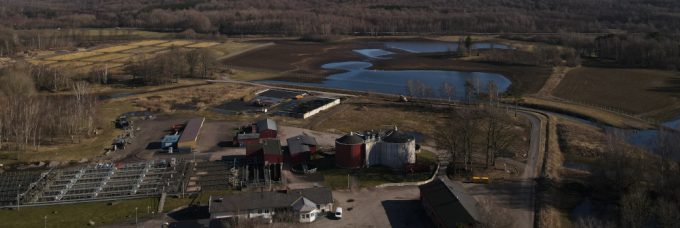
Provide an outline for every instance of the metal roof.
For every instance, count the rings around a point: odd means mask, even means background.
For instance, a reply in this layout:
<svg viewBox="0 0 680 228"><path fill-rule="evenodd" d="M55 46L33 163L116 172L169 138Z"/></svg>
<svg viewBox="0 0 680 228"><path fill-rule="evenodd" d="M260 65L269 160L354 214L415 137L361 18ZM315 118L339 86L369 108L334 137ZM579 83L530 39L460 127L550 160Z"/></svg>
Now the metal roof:
<svg viewBox="0 0 680 228"><path fill-rule="evenodd" d="M203 125L205 118L201 117L202 118L195 118L188 121L183 131L179 140L181 142L195 141L197 138Z"/></svg>
<svg viewBox="0 0 680 228"><path fill-rule="evenodd" d="M353 145L356 144L363 144L364 142L364 140L360 137L351 132L350 133L350 134L345 135L340 138L336 140L337 143Z"/></svg>
<svg viewBox="0 0 680 228"><path fill-rule="evenodd" d="M256 122L257 130L259 132L261 132L265 130L272 130L276 131L278 130L276 122L272 119L268 118L266 119L260 120Z"/></svg>
<svg viewBox="0 0 680 228"><path fill-rule="evenodd" d="M214 201L210 202L209 209L211 213L229 212L233 212L256 209L271 208L284 208L293 207L293 204L303 198L305 198L315 204L327 204L333 202L332 193L330 189L325 187L320 188L312 188L283 191L265 192L256 192L238 193L221 196L211 196L211 199L222 198L221 202Z"/></svg>
<svg viewBox="0 0 680 228"><path fill-rule="evenodd" d="M310 151L310 147L308 146L314 146L318 145L314 137L303 134L294 137L288 138L287 141L290 153L292 154L296 154Z"/></svg>
<svg viewBox="0 0 680 228"><path fill-rule="evenodd" d="M385 142L394 143L406 143L416 139L415 138L415 137L398 130L392 130L387 137L383 138L384 143Z"/></svg>
<svg viewBox="0 0 680 228"><path fill-rule="evenodd" d="M443 222L446 227L456 227L465 224L474 224L480 221L479 218L478 203L472 196L468 194L460 183L452 181L446 177L439 177L429 183L419 186L422 200L429 205L439 219Z"/></svg>

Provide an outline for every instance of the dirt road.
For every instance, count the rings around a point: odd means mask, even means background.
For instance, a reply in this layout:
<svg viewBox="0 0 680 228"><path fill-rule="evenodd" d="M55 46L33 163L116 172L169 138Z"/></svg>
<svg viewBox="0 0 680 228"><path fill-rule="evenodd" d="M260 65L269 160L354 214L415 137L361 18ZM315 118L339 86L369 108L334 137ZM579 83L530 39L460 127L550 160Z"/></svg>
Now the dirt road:
<svg viewBox="0 0 680 228"><path fill-rule="evenodd" d="M525 228L534 227L535 211L534 195L535 183L534 178L537 177L542 155L544 151L545 135L545 124L542 116L531 112L522 112L517 113L528 119L532 126L530 137L531 141L528 153L528 158L523 171L518 180L495 182L487 185L481 184L464 184L467 191L475 197L479 202L488 202L501 209L509 217L514 221L512 227Z"/></svg>

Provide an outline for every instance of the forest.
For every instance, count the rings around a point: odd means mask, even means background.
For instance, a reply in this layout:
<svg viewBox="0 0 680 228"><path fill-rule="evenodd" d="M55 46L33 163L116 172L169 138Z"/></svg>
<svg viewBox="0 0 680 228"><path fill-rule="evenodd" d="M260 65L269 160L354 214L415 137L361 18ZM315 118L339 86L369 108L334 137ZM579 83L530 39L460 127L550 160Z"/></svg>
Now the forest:
<svg viewBox="0 0 680 228"><path fill-rule="evenodd" d="M348 0L321 0L317 1L295 0L193 0L189 1L179 0L71 0L0 0L0 25L18 29L46 28L105 27L132 27L163 31L180 31L192 29L200 33L218 33L235 35L250 34L274 34L289 35L314 34L358 34L371 35L445 33L543 33L568 32L601 33L614 29L632 32L677 32L680 27L680 15L675 14L680 6L680 2L672 0L567 0L498 0L476 1L454 0L425 0L416 2L405 0L376 0L370 1Z"/></svg>

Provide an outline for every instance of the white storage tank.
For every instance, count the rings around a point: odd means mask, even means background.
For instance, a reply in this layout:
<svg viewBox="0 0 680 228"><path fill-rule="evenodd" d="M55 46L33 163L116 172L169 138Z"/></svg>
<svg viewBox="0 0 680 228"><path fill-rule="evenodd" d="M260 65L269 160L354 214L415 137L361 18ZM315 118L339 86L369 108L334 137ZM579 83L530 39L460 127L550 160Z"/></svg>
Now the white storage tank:
<svg viewBox="0 0 680 228"><path fill-rule="evenodd" d="M379 142L380 152L380 164L395 169L400 169L407 164L414 164L416 161L416 146L415 137L400 131L396 128Z"/></svg>

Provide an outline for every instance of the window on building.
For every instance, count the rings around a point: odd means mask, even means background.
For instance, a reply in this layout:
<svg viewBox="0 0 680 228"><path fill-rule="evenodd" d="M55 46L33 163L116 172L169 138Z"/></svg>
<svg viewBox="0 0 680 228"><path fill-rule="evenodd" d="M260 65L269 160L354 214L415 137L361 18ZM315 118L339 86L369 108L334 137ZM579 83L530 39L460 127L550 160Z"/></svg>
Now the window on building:
<svg viewBox="0 0 680 228"><path fill-rule="evenodd" d="M257 209L257 213L260 214L261 212L262 214L261 209Z"/></svg>
<svg viewBox="0 0 680 228"><path fill-rule="evenodd" d="M264 213L269 213L269 211L270 210L266 209L265 208Z"/></svg>

